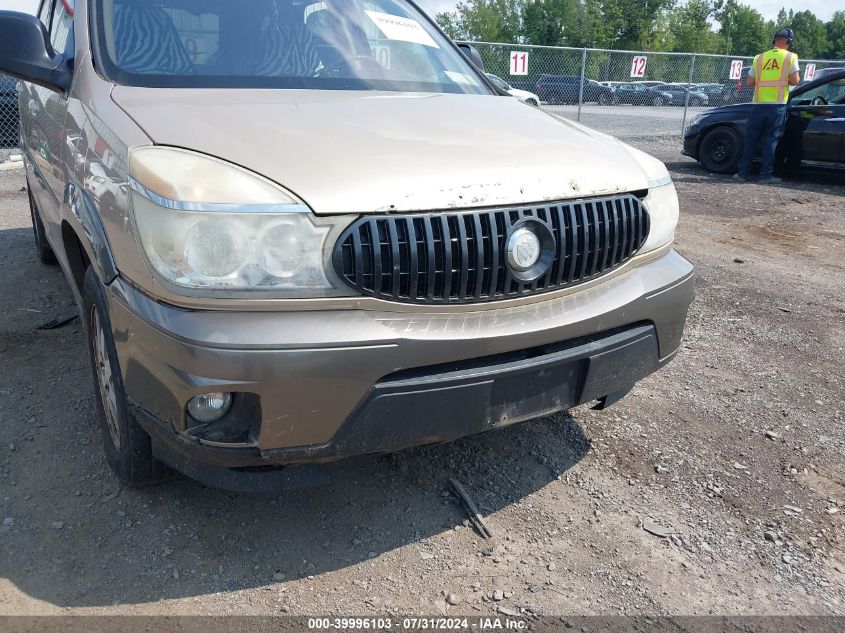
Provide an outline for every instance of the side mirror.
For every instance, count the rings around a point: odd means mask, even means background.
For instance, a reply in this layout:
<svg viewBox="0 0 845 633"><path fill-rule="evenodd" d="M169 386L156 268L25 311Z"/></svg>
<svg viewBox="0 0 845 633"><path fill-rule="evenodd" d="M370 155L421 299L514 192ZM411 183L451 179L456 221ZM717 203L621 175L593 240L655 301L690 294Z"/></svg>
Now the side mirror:
<svg viewBox="0 0 845 633"><path fill-rule="evenodd" d="M476 48L468 44L458 44L458 46L470 62L474 64L479 70L484 71L484 64L479 52ZM1 32L0 36L2 36Z"/></svg>
<svg viewBox="0 0 845 633"><path fill-rule="evenodd" d="M47 32L43 24L37 17L24 13L8 11L0 11L0 71L25 81L31 82L56 91L65 92L70 86L71 72L62 55L52 51Z"/></svg>

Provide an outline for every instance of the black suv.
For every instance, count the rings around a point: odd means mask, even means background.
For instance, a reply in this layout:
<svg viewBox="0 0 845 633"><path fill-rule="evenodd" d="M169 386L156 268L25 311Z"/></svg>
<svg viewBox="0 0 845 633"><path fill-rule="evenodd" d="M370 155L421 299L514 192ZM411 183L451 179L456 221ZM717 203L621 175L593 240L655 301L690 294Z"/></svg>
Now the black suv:
<svg viewBox="0 0 845 633"><path fill-rule="evenodd" d="M544 74L539 76L534 87L534 92L539 96L541 100L553 104L578 103L582 80L580 76L573 76ZM604 86L593 80L583 79L583 102L596 102L602 105L612 105L615 101L615 92L612 88Z"/></svg>

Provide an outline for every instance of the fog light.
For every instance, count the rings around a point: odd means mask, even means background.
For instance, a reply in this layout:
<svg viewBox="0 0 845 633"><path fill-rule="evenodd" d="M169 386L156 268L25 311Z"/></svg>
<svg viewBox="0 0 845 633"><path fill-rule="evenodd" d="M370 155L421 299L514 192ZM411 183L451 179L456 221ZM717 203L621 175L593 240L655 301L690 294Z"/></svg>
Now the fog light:
<svg viewBox="0 0 845 633"><path fill-rule="evenodd" d="M202 394L193 398L188 402L187 409L191 418L201 423L211 423L219 420L229 412L232 404L232 393L212 393Z"/></svg>

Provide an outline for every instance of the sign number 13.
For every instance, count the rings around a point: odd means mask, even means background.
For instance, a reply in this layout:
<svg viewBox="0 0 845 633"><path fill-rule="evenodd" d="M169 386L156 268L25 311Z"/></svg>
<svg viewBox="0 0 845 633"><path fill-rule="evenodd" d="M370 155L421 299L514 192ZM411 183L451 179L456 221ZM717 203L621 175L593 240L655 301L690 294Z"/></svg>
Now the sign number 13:
<svg viewBox="0 0 845 633"><path fill-rule="evenodd" d="M528 73L527 67L528 57L528 53L521 51L513 51L510 56L510 75L527 75Z"/></svg>

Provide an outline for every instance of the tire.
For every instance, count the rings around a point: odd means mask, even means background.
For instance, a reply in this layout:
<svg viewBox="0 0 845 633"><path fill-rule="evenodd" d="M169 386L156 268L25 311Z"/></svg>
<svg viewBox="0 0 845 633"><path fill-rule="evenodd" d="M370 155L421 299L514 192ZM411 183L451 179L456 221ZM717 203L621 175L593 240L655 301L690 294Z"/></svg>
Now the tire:
<svg viewBox="0 0 845 633"><path fill-rule="evenodd" d="M170 474L167 468L153 457L150 438L129 413L110 322L107 304L102 285L92 266L86 270L83 285L83 298L84 320L93 375L98 414L107 461L113 472L126 483L133 486L149 485L167 478Z"/></svg>
<svg viewBox="0 0 845 633"><path fill-rule="evenodd" d="M534 107L539 107L539 103L535 100L533 99L529 99L525 102L528 104Z"/></svg>
<svg viewBox="0 0 845 633"><path fill-rule="evenodd" d="M607 95L603 93L599 95L598 100L599 105L603 106L607 106L611 104L611 98Z"/></svg>
<svg viewBox="0 0 845 633"><path fill-rule="evenodd" d="M656 107L661 107L665 104L664 103L663 97L658 95L659 96L655 96L652 102L652 105Z"/></svg>
<svg viewBox="0 0 845 633"><path fill-rule="evenodd" d="M707 170L716 173L727 174L736 172L738 163L742 153L742 140L737 132L730 127L720 126L706 132L699 146L699 160Z"/></svg>
<svg viewBox="0 0 845 633"><path fill-rule="evenodd" d="M38 258L43 264L50 265L56 265L58 262L54 252L47 239L44 226L39 214L32 195L31 188L27 180L27 190L32 223L36 250Z"/></svg>
<svg viewBox="0 0 845 633"><path fill-rule="evenodd" d="M689 104L690 107L700 107L702 104L701 99L700 99L696 97L690 99Z"/></svg>

